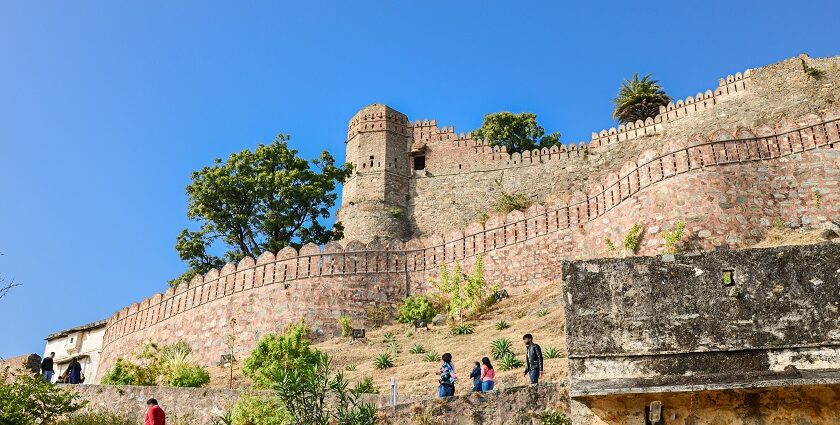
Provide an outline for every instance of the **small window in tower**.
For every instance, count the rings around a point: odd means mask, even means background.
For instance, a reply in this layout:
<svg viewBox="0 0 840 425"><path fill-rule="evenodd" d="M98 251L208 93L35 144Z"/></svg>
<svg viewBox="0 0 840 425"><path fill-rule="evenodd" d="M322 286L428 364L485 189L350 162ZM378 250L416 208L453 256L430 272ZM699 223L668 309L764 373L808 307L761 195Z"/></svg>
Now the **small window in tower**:
<svg viewBox="0 0 840 425"><path fill-rule="evenodd" d="M371 155L369 158L370 160L370 166L373 167L374 165L374 156Z"/></svg>
<svg viewBox="0 0 840 425"><path fill-rule="evenodd" d="M416 155L418 156L414 156L414 170L424 170L425 168L425 155Z"/></svg>

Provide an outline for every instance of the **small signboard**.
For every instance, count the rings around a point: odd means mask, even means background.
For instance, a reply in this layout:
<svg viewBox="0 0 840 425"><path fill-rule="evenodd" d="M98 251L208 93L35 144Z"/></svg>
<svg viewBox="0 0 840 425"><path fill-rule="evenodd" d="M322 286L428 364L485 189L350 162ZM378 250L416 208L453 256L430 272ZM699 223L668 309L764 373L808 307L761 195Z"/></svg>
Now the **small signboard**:
<svg viewBox="0 0 840 425"><path fill-rule="evenodd" d="M352 339L364 339L365 337L365 329L352 329L352 334L351 332Z"/></svg>
<svg viewBox="0 0 840 425"><path fill-rule="evenodd" d="M416 320L415 322L414 320L414 325L415 329L427 328L428 326L427 322L424 320Z"/></svg>
<svg viewBox="0 0 840 425"><path fill-rule="evenodd" d="M494 293L494 297L497 302L507 298L509 297L508 293L506 290L502 289L503 290L499 290Z"/></svg>

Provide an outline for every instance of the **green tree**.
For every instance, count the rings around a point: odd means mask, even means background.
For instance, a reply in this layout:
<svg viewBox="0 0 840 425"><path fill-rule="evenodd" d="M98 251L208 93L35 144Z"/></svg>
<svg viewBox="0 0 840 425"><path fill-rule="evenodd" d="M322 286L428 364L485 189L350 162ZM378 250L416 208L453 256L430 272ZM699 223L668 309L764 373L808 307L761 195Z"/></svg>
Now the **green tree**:
<svg viewBox="0 0 840 425"><path fill-rule="evenodd" d="M304 323L300 323L288 326L282 335L269 333L262 337L255 348L244 362L243 373L251 379L256 388L263 389L270 388L273 382L271 377L275 374L275 370L289 367L303 370L317 362L319 353L316 349L311 347L311 342L306 337L309 332Z"/></svg>
<svg viewBox="0 0 840 425"><path fill-rule="evenodd" d="M338 222L330 229L318 220L328 218L337 198L336 186L350 176L350 165L337 166L333 157L326 150L316 159L310 162L298 156L298 151L288 146L289 135L279 134L273 143L259 146L253 151L247 149L229 156L227 160L216 159L213 166L206 166L192 174L192 181L186 188L188 199L187 217L200 223L200 228L196 231L185 229L177 236L176 249L180 256L189 266L189 270L169 283L175 285L199 273L223 266L226 261L237 261L246 256L256 257L266 251L276 252L288 246L299 247L307 243L322 244L342 237L343 228ZM223 258L210 253L208 249L218 241L227 248Z"/></svg>
<svg viewBox="0 0 840 425"><path fill-rule="evenodd" d="M472 133L476 139L489 142L491 146L505 146L510 153L552 146L558 144L560 139L560 133L556 132L549 134L545 134L545 129L537 124L536 114L525 112L517 114L504 111L490 114L486 114L481 127Z"/></svg>
<svg viewBox="0 0 840 425"><path fill-rule="evenodd" d="M619 90L617 97L613 100L614 106L613 117L621 123L633 122L656 116L659 112L659 107L667 105L672 99L666 93L657 80L651 79L652 73L640 78L637 72L633 78L624 82Z"/></svg>
<svg viewBox="0 0 840 425"><path fill-rule="evenodd" d="M476 315L483 311L494 301L493 294L498 289L498 285L488 286L484 278L483 258L478 256L472 274L468 275L463 272L459 263L455 264L454 269L451 273L445 264L441 268L440 279L432 282L434 287L438 290L437 296L442 304L446 307L450 319L460 322L465 314Z"/></svg>
<svg viewBox="0 0 840 425"><path fill-rule="evenodd" d="M86 402L78 402L79 396L74 392L46 382L40 377L25 372L12 377L8 368L1 368L0 373L0 425L41 425L50 424L64 416L77 411L85 406Z"/></svg>

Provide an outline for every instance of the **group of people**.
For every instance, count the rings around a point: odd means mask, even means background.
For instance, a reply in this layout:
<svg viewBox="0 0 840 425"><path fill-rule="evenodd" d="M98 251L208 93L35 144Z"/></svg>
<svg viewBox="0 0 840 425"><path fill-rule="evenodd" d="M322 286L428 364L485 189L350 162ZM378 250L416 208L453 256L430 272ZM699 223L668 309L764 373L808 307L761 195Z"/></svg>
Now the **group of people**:
<svg viewBox="0 0 840 425"><path fill-rule="evenodd" d="M82 367L76 358L72 358L66 370L56 381L57 383L80 384L84 382L84 375L82 372ZM54 374L54 361L55 353L51 352L49 356L43 358L40 365L40 372L44 380L48 383L52 381Z"/></svg>
<svg viewBox="0 0 840 425"><path fill-rule="evenodd" d="M540 346L533 342L532 334L525 334L522 339L526 347L524 376L528 377L531 385L536 385L543 372L543 356ZM470 376L473 380L472 392L483 392L492 391L495 385L495 371L489 357L483 357L481 362L476 362ZM444 353L441 359L443 363L440 368L438 394L439 398L454 396L457 377L450 353Z"/></svg>

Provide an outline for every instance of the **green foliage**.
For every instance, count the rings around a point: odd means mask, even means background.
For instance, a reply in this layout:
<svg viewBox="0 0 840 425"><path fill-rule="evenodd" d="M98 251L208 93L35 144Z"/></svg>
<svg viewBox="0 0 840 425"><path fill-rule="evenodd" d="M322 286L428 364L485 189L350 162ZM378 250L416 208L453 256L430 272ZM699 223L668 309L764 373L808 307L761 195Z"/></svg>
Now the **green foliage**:
<svg viewBox="0 0 840 425"><path fill-rule="evenodd" d="M352 320L350 316L346 315L341 315L338 319L338 323L341 330L341 337L350 337L352 334Z"/></svg>
<svg viewBox="0 0 840 425"><path fill-rule="evenodd" d="M354 364L349 364L345 366L345 371L351 372L356 370L356 365Z"/></svg>
<svg viewBox="0 0 840 425"><path fill-rule="evenodd" d="M393 367L393 359L392 355L390 351L386 351L378 355L374 360L374 366L378 369L387 369Z"/></svg>
<svg viewBox="0 0 840 425"><path fill-rule="evenodd" d="M287 425L291 419L282 402L275 395L251 394L247 393L240 396L235 405L232 412L233 419L233 423L237 425Z"/></svg>
<svg viewBox="0 0 840 425"><path fill-rule="evenodd" d="M264 389L269 388L272 383L272 377L276 375L278 369L295 368L306 369L310 367L319 359L320 353L315 349L311 347L311 343L306 337L309 331L302 321L297 324L289 326L282 335L273 334L269 333L262 337L256 347L244 361L243 373L250 378L257 388Z"/></svg>
<svg viewBox="0 0 840 425"><path fill-rule="evenodd" d="M556 132L549 134L545 134L545 129L537 124L536 115L532 113L524 112L517 114L503 111L485 115L481 127L471 133L475 139L489 142L490 146L501 146L506 148L508 153L519 152L541 148L550 147L559 143L560 133Z"/></svg>
<svg viewBox="0 0 840 425"><path fill-rule="evenodd" d="M541 422L539 423L542 425L570 425L573 423L566 416L564 412L560 410L546 410L540 417Z"/></svg>
<svg viewBox="0 0 840 425"><path fill-rule="evenodd" d="M434 351L429 351L431 352L426 353L423 359L424 362L435 362L440 361L441 357L438 353Z"/></svg>
<svg viewBox="0 0 840 425"><path fill-rule="evenodd" d="M606 237L605 238L605 244L607 248L608 252L614 252L616 251L616 247L612 240L610 238Z"/></svg>
<svg viewBox="0 0 840 425"><path fill-rule="evenodd" d="M396 341L394 333L390 331L383 333L383 342L389 343L392 342Z"/></svg>
<svg viewBox="0 0 840 425"><path fill-rule="evenodd" d="M208 384L210 380L209 372L203 368L195 364L186 364L182 365L179 365L172 369L168 377L168 384L173 387L202 387Z"/></svg>
<svg viewBox="0 0 840 425"><path fill-rule="evenodd" d="M135 385L135 377L132 366L134 366L127 362L122 358L117 358L117 359L114 365L109 371L105 373L100 381L102 385Z"/></svg>
<svg viewBox="0 0 840 425"><path fill-rule="evenodd" d="M808 65L804 59L800 58L803 67L803 71L809 76L815 79L819 80L825 76L825 72L822 70L812 66Z"/></svg>
<svg viewBox="0 0 840 425"><path fill-rule="evenodd" d="M503 358L506 354L512 354L512 344L510 340L506 338L499 338L491 342L491 354L494 359L499 359Z"/></svg>
<svg viewBox="0 0 840 425"><path fill-rule="evenodd" d="M560 358L564 356L562 352L560 350L553 346L549 346L543 352L545 358L552 359Z"/></svg>
<svg viewBox="0 0 840 425"><path fill-rule="evenodd" d="M502 183L503 175L494 180L497 190L497 194L493 204L494 211L503 214L507 214L513 211L523 211L530 207L533 203L524 193L510 193L505 190Z"/></svg>
<svg viewBox="0 0 840 425"><path fill-rule="evenodd" d="M126 416L108 411L97 411L95 412L89 412L74 414L55 423L55 425L138 425L138 422ZM0 423L4 423L1 419Z"/></svg>
<svg viewBox="0 0 840 425"><path fill-rule="evenodd" d="M537 313L537 316L541 318L546 316L549 314L549 310L545 308L542 308L544 309L540 309Z"/></svg>
<svg viewBox="0 0 840 425"><path fill-rule="evenodd" d="M489 214L488 214L485 212L480 215L478 219L478 222L483 226L485 225L489 218Z"/></svg>
<svg viewBox="0 0 840 425"><path fill-rule="evenodd" d="M399 307L397 321L401 323L410 324L418 320L422 320L428 322L432 320L437 313L434 309L432 305L426 297L422 295L416 295L405 299L402 306Z"/></svg>
<svg viewBox="0 0 840 425"><path fill-rule="evenodd" d="M625 249L633 253L637 252L640 246L642 230L643 232L643 228L638 223L633 225L624 238L623 245Z"/></svg>
<svg viewBox="0 0 840 425"><path fill-rule="evenodd" d="M400 218L402 217L404 213L401 207L389 207L388 212L395 218Z"/></svg>
<svg viewBox="0 0 840 425"><path fill-rule="evenodd" d="M516 316L517 319L521 319L525 317L527 312L521 311L517 313Z"/></svg>
<svg viewBox="0 0 840 425"><path fill-rule="evenodd" d="M686 223L683 221L677 222L672 230L663 233L664 247L663 254L674 254L679 251L679 246L682 241L684 234Z"/></svg>
<svg viewBox="0 0 840 425"><path fill-rule="evenodd" d="M377 329L386 324L391 316L391 312L390 308L386 305L372 305L365 308L366 320L367 324L373 329Z"/></svg>
<svg viewBox="0 0 840 425"><path fill-rule="evenodd" d="M72 414L82 408L87 402L79 402L79 396L73 391L45 382L42 377L24 373L14 376L9 372L8 368L1 368L0 373L0 413L0 424L29 425L51 424L66 415Z"/></svg>
<svg viewBox="0 0 840 425"><path fill-rule="evenodd" d="M498 330L504 330L510 327L510 324L506 321L504 319L500 319L495 325L495 328Z"/></svg>
<svg viewBox="0 0 840 425"><path fill-rule="evenodd" d="M814 191L813 196L815 202L817 207L819 208L821 205L822 195L820 191Z"/></svg>
<svg viewBox="0 0 840 425"><path fill-rule="evenodd" d="M220 415L213 419L213 425L234 425L233 416L233 411L228 411Z"/></svg>
<svg viewBox="0 0 840 425"><path fill-rule="evenodd" d="M420 344L414 344L410 350L408 351L412 354L422 354L426 352L426 350L424 346Z"/></svg>
<svg viewBox="0 0 840 425"><path fill-rule="evenodd" d="M372 377L366 376L356 384L354 388L354 391L359 394L379 394L379 389L374 385Z"/></svg>
<svg viewBox="0 0 840 425"><path fill-rule="evenodd" d="M441 266L440 279L432 282L446 308L449 317L460 322L465 315L475 315L481 312L494 301L493 294L499 286L488 287L484 279L484 273L483 258L479 256L476 261L473 273L467 276L461 269L460 264L456 263L454 270L450 273L446 265Z"/></svg>
<svg viewBox="0 0 840 425"><path fill-rule="evenodd" d="M217 158L214 164L193 173L191 182L186 188L188 199L187 217L202 223L198 231L184 229L177 237L176 249L182 259L188 263L191 272L169 282L175 286L194 273L205 273L211 269L221 267L225 261L238 261L247 255L255 258L265 251L276 252L287 246L299 247L307 243L323 244L342 237L343 227L337 223L331 230L321 224L319 219L328 218L337 198L334 188L351 174L350 166L336 166L334 158L324 150L319 158L310 162L299 157L297 150L288 147L289 135L279 134L272 144L258 146L253 152L247 149L229 156L225 162ZM208 247L219 241L228 247L223 259L208 253Z"/></svg>
<svg viewBox="0 0 840 425"><path fill-rule="evenodd" d="M653 80L649 74L639 79L639 73L635 73L633 78L624 82L619 90L617 97L613 101L614 107L613 118L618 119L620 123L624 124L653 117L659 113L659 106L666 106L672 100L663 89L657 80Z"/></svg>
<svg viewBox="0 0 840 425"><path fill-rule="evenodd" d="M450 335L466 335L474 333L474 325L467 323L463 323L454 325L450 329Z"/></svg>
<svg viewBox="0 0 840 425"><path fill-rule="evenodd" d="M387 350L395 356L401 352L401 348L399 344L395 341L392 341L388 343Z"/></svg>
<svg viewBox="0 0 840 425"><path fill-rule="evenodd" d="M515 369L520 368L524 365L522 361L515 356L514 354L509 352L503 355L500 359L500 367L502 371L507 371Z"/></svg>

